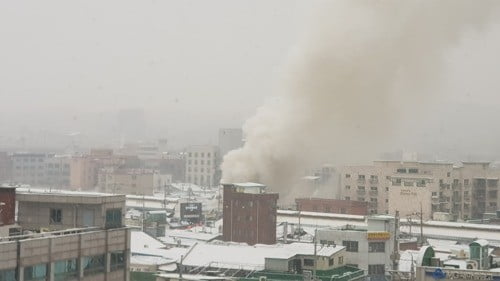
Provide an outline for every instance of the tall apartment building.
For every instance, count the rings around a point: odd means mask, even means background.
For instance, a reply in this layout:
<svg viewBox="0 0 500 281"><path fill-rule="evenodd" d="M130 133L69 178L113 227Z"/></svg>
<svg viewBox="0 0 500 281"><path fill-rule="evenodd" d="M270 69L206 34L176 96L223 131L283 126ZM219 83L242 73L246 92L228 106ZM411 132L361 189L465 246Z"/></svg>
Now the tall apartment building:
<svg viewBox="0 0 500 281"><path fill-rule="evenodd" d="M243 140L243 133L242 129L236 128L227 128L225 129L220 129L219 132L219 146L221 157L224 157L229 151L242 147L244 143Z"/></svg>
<svg viewBox="0 0 500 281"><path fill-rule="evenodd" d="M62 188L66 188L70 186L70 169L71 157L66 155L54 155L54 157L47 158L45 162L45 172L46 176L45 181L45 185L53 187Z"/></svg>
<svg viewBox="0 0 500 281"><path fill-rule="evenodd" d="M108 193L121 194L146 195L153 195L155 189L159 189L158 184L162 185L158 180L160 176L157 171L148 169L126 169L114 168L102 168L98 173L98 187L100 192Z"/></svg>
<svg viewBox="0 0 500 281"><path fill-rule="evenodd" d="M260 244L276 244L276 216L277 202L279 195L276 193L266 193L266 186L255 183L236 183L232 184L223 184L223 239L226 241L243 242L251 245Z"/></svg>
<svg viewBox="0 0 500 281"><path fill-rule="evenodd" d="M197 145L195 146L191 146L186 149L186 182L187 182L203 186L214 186L218 185L220 179L219 164L219 154L217 146L207 145Z"/></svg>
<svg viewBox="0 0 500 281"><path fill-rule="evenodd" d="M499 208L500 200L498 193L498 181L500 174L500 170L491 168L489 163L472 163L464 162L457 166L451 163L439 163L388 161L375 161L373 166L349 166L341 168L340 183L341 198L348 200L366 201L369 205L369 213L374 214L394 213L398 209L403 217L422 213L424 218L429 219L436 212L451 213L454 219L463 219L482 218L484 213L493 213Z"/></svg>

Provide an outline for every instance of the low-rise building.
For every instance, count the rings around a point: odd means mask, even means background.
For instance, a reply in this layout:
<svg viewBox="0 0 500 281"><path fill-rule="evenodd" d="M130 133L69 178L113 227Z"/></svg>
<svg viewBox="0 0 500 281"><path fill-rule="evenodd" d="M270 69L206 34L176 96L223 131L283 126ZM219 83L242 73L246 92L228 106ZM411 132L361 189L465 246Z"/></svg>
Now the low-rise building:
<svg viewBox="0 0 500 281"><path fill-rule="evenodd" d="M349 265L362 269L370 276L381 276L385 275L387 270L392 268L393 262L390 257L394 252L394 239L398 236L399 230L395 230L395 217L381 215L379 216L368 217L366 226L362 227L361 226L347 225L341 227L320 229L317 230L317 239L321 245L343 245L346 249L346 258L349 262Z"/></svg>
<svg viewBox="0 0 500 281"><path fill-rule="evenodd" d="M251 245L258 244L276 244L276 216L277 202L279 195L276 193L266 193L267 186L255 183L235 183L233 184L223 184L223 237L225 241L244 242Z"/></svg>
<svg viewBox="0 0 500 281"><path fill-rule="evenodd" d="M192 183L203 186L215 186L219 184L220 177L219 166L219 152L217 146L207 145L196 145L186 148L186 182Z"/></svg>
<svg viewBox="0 0 500 281"><path fill-rule="evenodd" d="M76 192L56 190L48 191L39 189L27 188L18 188L16 196L18 203L18 223L24 229L39 231L59 230L72 228L93 227L107 228L122 225L125 212L125 196L108 194Z"/></svg>
<svg viewBox="0 0 500 281"><path fill-rule="evenodd" d="M45 280L49 281L80 280L129 281L130 230L125 228L116 228L114 229L74 229L70 231L47 232L42 234L35 234L5 237L0 239L0 280L13 281Z"/></svg>

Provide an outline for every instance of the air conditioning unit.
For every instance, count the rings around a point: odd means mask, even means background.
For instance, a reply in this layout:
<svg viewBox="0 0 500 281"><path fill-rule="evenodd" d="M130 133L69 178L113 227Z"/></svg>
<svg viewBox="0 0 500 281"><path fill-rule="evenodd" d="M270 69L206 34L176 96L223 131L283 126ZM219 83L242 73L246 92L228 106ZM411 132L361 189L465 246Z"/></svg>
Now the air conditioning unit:
<svg viewBox="0 0 500 281"><path fill-rule="evenodd" d="M267 277L265 276L260 276L259 279L259 281L267 281Z"/></svg>
<svg viewBox="0 0 500 281"><path fill-rule="evenodd" d="M473 260L468 260L466 263L466 269L477 269L475 270L479 269L479 265L477 261Z"/></svg>

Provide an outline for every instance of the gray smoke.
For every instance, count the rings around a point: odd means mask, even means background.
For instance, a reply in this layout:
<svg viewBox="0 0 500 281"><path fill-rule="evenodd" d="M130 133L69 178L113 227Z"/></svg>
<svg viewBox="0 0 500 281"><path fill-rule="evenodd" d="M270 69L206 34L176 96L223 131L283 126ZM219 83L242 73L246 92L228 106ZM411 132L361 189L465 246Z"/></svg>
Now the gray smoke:
<svg viewBox="0 0 500 281"><path fill-rule="evenodd" d="M276 191L288 191L305 169L328 161L334 164L372 160L375 153L388 148L392 139L403 132L395 130L402 115L412 119L412 115L425 114L425 101L435 95L432 90L440 80L444 52L457 43L466 29L480 30L490 17L490 13L499 1L420 1L371 1L336 1L319 6L304 37L290 56L281 91L275 95L275 99L265 104L244 125L247 142L243 148L230 152L224 159L222 166L223 182L254 181L265 183Z"/></svg>

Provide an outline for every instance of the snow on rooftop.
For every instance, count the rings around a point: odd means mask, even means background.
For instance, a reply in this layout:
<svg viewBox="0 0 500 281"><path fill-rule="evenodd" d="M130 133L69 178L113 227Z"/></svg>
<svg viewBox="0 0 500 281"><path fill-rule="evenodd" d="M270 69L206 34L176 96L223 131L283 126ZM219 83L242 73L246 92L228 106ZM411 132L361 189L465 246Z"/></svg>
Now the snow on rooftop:
<svg viewBox="0 0 500 281"><path fill-rule="evenodd" d="M131 252L135 252L136 250L147 249L161 249L166 247L167 246L156 239L145 233L141 231L131 231Z"/></svg>
<svg viewBox="0 0 500 281"><path fill-rule="evenodd" d="M249 182L246 182L242 183L233 183L234 186L241 187L255 187L266 188L266 185L265 185L258 183Z"/></svg>
<svg viewBox="0 0 500 281"><path fill-rule="evenodd" d="M184 260L183 264L194 267L211 265L212 267L229 268L249 270L263 270L265 266L265 258L288 258L298 254L305 255L313 255L314 251L314 244L310 243L298 243L270 245L261 245L249 246L245 244L228 243L222 244L213 244L198 244L193 247L190 253ZM317 254L321 256L329 256L344 249L344 246L328 247L317 248Z"/></svg>
<svg viewBox="0 0 500 281"><path fill-rule="evenodd" d="M20 194L30 194L51 195L74 196L84 196L95 197L118 196L122 196L122 195L106 193L87 191L78 191L64 190L51 188L47 188L35 187L37 188L29 187L18 187L20 188L16 188L16 192Z"/></svg>
<svg viewBox="0 0 500 281"><path fill-rule="evenodd" d="M209 241L213 240L219 236L221 235L219 233L197 232L189 230L176 229L166 232L166 236L178 238L183 239L188 239L202 241Z"/></svg>
<svg viewBox="0 0 500 281"><path fill-rule="evenodd" d="M131 257L130 262L133 265L162 265L174 262L173 260L158 256L135 255L134 255L132 253Z"/></svg>

